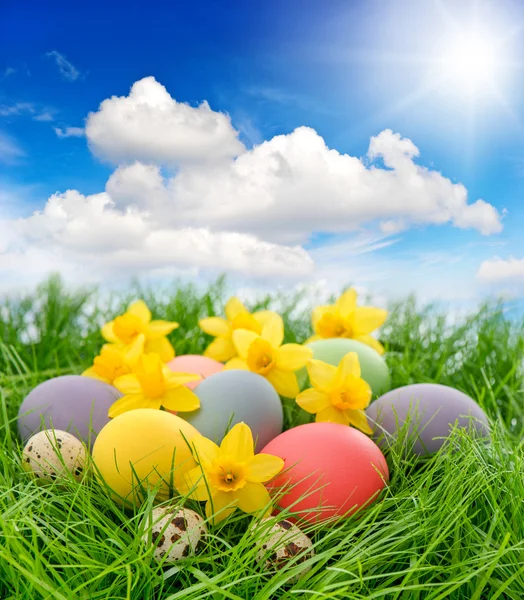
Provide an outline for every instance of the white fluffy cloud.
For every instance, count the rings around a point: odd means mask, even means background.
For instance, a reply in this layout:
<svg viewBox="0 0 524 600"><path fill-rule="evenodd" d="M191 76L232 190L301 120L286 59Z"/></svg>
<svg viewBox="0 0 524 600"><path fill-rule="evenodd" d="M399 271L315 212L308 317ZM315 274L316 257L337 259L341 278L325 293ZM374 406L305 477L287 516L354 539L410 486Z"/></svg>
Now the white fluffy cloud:
<svg viewBox="0 0 524 600"><path fill-rule="evenodd" d="M481 263L477 274L477 278L484 283L515 283L519 284L524 283L524 258L520 259L512 257L508 259L503 259L496 256Z"/></svg>
<svg viewBox="0 0 524 600"><path fill-rule="evenodd" d="M71 127L61 128L55 127L54 130L56 134L59 138L76 137L84 137L85 133L84 129L79 127Z"/></svg>
<svg viewBox="0 0 524 600"><path fill-rule="evenodd" d="M173 164L193 162L205 162L232 158L244 151L244 146L238 139L238 132L234 129L228 116L222 113L213 111L205 101L197 107L178 102L171 97L165 88L151 76L134 83L128 97L113 97L102 102L98 111L88 115L86 131L90 146L95 154L114 163L134 161L151 162L162 164Z"/></svg>
<svg viewBox="0 0 524 600"><path fill-rule="evenodd" d="M442 224L475 229L485 236L502 230L501 217L493 206L482 200L468 202L467 190L439 173L414 163L419 151L413 142L388 129L371 138L367 156L362 159L328 148L323 138L311 128L301 127L246 150L227 115L213 110L205 102L196 108L176 101L152 76L135 82L128 96L107 99L87 119L85 133L93 153L118 164L101 193L85 196L76 189L50 196L43 209L28 218L8 221L3 228L10 231L9 242L0 243L0 274L60 268L78 279L104 279L176 268L235 272L261 278L278 276L304 278L313 272L313 258L324 262L331 251L309 253L302 247L315 232L348 234L367 230L375 241L366 245L373 250L393 242L388 237L415 225ZM68 136L68 129L58 135Z"/></svg>

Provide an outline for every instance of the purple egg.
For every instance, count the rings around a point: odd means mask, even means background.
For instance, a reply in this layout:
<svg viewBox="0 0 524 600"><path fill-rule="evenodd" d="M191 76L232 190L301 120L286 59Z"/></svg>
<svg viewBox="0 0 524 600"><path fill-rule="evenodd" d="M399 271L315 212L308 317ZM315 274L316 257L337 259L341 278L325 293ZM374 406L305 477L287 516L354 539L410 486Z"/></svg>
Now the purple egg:
<svg viewBox="0 0 524 600"><path fill-rule="evenodd" d="M108 410L113 403L123 395L112 386L93 378L74 375L68 375L51 379L39 385L28 394L20 408L18 418L18 430L22 441L26 442L31 435L43 429L52 428L68 431L91 446L102 428L109 422Z"/></svg>
<svg viewBox="0 0 524 600"><path fill-rule="evenodd" d="M366 411L370 425L374 430L373 437L382 448L394 441L397 431L404 423L409 422L409 438L414 440L413 453L420 455L437 452L445 442L444 437L448 436L455 423L482 437L489 437L489 422L484 412L474 400L462 392L450 387L438 384L415 384L399 388L386 393L370 404Z"/></svg>

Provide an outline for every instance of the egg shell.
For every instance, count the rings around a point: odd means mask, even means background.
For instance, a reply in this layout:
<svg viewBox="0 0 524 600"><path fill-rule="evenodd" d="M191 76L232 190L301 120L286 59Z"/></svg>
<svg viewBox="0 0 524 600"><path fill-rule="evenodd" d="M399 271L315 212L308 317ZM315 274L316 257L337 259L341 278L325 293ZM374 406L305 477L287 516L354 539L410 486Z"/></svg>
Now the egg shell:
<svg viewBox="0 0 524 600"><path fill-rule="evenodd" d="M344 425L333 423L315 422L299 426L286 431L263 448L260 452L281 457L285 461L284 472L267 484L271 489L292 484L294 486L277 499L278 505L298 513L298 518L313 522L320 522L335 517L348 516L374 499L390 478L385 458L377 445L360 431Z"/></svg>
<svg viewBox="0 0 524 600"><path fill-rule="evenodd" d="M113 493L115 499L125 503L140 504L143 499L140 488L151 489L161 483L157 498L168 498L172 492L171 483L177 484L184 473L197 466L193 458L188 444L198 432L195 428L182 419L165 411L150 409L136 409L123 413L112 420L102 429L95 442L92 455L97 477L103 479Z"/></svg>
<svg viewBox="0 0 524 600"><path fill-rule="evenodd" d="M434 453L440 449L445 442L442 438L448 436L454 423L482 436L489 436L489 422L484 412L474 400L459 390L444 385L424 383L410 385L393 390L371 403L366 412L370 426L374 429L374 437L383 448L395 442L397 430L405 423L409 422L408 436L416 440L413 446L413 453L420 455Z"/></svg>
<svg viewBox="0 0 524 600"><path fill-rule="evenodd" d="M349 352L356 352L358 357L361 369L361 376L370 386L374 397L383 394L391 389L391 379L388 367L383 357L370 347L362 343L355 340L340 338L332 338L334 339L317 340L306 345L313 350L313 358L325 362L337 367L343 357ZM297 377L301 391L309 386L309 382L306 367L297 372Z"/></svg>
<svg viewBox="0 0 524 600"><path fill-rule="evenodd" d="M207 357L199 355L184 355L176 357L168 363L168 367L174 372L190 373L200 375L204 379L223 370L224 368L224 364ZM193 389L199 385L202 381L195 381L183 384L190 389Z"/></svg>
<svg viewBox="0 0 524 600"><path fill-rule="evenodd" d="M207 531L204 521L196 512L185 508L176 509L165 507L157 507L152 510L151 521L147 521L146 526L148 530L142 537L143 543L155 545L154 558L159 562L173 563L197 552Z"/></svg>
<svg viewBox="0 0 524 600"><path fill-rule="evenodd" d="M252 534L260 527L266 528L257 533L257 545L258 549L256 557L258 562L265 560L266 569L282 569L297 556L293 566L303 563L315 554L311 539L289 520L282 520L275 523L267 530L267 524L271 519L262 519L252 530ZM294 582L311 570L311 565L305 565L296 576L289 582Z"/></svg>
<svg viewBox="0 0 524 600"><path fill-rule="evenodd" d="M69 472L78 480L82 479L86 460L86 450L82 442L72 435L64 431L58 430L44 430L33 435L28 441L23 450L23 463L24 469L31 472L39 479L51 481L64 476Z"/></svg>
<svg viewBox="0 0 524 600"><path fill-rule="evenodd" d="M73 375L67 375L47 380L32 390L23 401L19 409L18 426L19 435L24 443L32 435L40 430L52 428L70 432L90 447L101 429L109 422L108 411L111 405L123 395L116 388L98 380L88 377Z"/></svg>
<svg viewBox="0 0 524 600"><path fill-rule="evenodd" d="M238 370L228 370L209 376L195 390L195 394L199 397L201 405L199 409L190 413L184 413L184 418L196 428L203 435L219 444L229 429L238 423L245 422L251 429L257 448L262 447L282 432L283 424L283 411L280 399L274 388L264 377L248 371Z"/></svg>

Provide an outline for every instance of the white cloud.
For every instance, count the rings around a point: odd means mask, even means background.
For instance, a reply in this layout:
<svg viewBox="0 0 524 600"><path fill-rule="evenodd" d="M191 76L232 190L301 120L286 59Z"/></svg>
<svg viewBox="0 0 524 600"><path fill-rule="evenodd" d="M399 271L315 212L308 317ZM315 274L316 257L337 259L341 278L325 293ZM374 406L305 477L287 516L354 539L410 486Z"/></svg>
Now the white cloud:
<svg viewBox="0 0 524 600"><path fill-rule="evenodd" d="M45 122L49 122L54 120L54 117L51 111L47 110L45 110L39 114L34 116L33 119L36 121Z"/></svg>
<svg viewBox="0 0 524 600"><path fill-rule="evenodd" d="M16 73L16 69L12 67L7 67L4 72L4 77L6 78Z"/></svg>
<svg viewBox="0 0 524 600"><path fill-rule="evenodd" d="M59 138L76 137L84 137L85 133L84 129L79 127L69 127L63 128L55 127L54 130L56 134Z"/></svg>
<svg viewBox="0 0 524 600"><path fill-rule="evenodd" d="M23 273L25 263L35 272L60 268L74 280L99 280L179 270L187 272L228 271L255 279L281 276L306 280L314 273L338 284L392 282L391 269L399 266L384 260L374 269L366 256L399 240L392 236L413 226L448 224L460 228L470 227L486 235L502 230L501 217L494 207L481 199L469 204L466 187L414 162L420 152L413 142L388 129L371 138L367 156L362 159L328 148L323 138L311 128L301 126L289 134L279 135L248 150L241 144L228 116L210 109L206 102L195 108L175 101L152 76L134 83L128 97L113 97L102 102L98 111L88 116L85 133L90 147L98 156L118 163L102 193L85 196L75 189L49 197L44 208L26 219L11 220L6 227L14 232L0 252L0 275ZM354 236L308 252L303 247L315 232ZM59 138L82 134L80 128L54 128ZM412 284L412 267L406 269L404 291Z"/></svg>
<svg viewBox="0 0 524 600"><path fill-rule="evenodd" d="M55 50L46 53L46 57L52 58L55 62L63 79L72 82L76 81L79 78L80 74L79 70L69 61L65 57L64 55Z"/></svg>
<svg viewBox="0 0 524 600"><path fill-rule="evenodd" d="M7 164L16 164L19 160L21 158L25 156L25 152L19 145L15 139L5 133L0 131L0 162L3 162Z"/></svg>
<svg viewBox="0 0 524 600"><path fill-rule="evenodd" d="M171 97L165 88L151 76L134 83L127 97L113 97L102 102L98 111L89 114L86 125L86 132L91 148L96 155L117 164L136 161L171 164L215 161L234 157L244 151L244 147L238 139L238 132L232 127L229 117L225 114L213 111L205 101L197 107L178 102Z"/></svg>
<svg viewBox="0 0 524 600"><path fill-rule="evenodd" d="M28 112L33 114L35 111L34 105L32 103L20 102L13 105L0 105L0 116L3 117L18 115Z"/></svg>
<svg viewBox="0 0 524 600"><path fill-rule="evenodd" d="M521 259L512 257L506 260L496 256L483 262L482 262L477 273L477 278L484 283L524 283L524 258Z"/></svg>

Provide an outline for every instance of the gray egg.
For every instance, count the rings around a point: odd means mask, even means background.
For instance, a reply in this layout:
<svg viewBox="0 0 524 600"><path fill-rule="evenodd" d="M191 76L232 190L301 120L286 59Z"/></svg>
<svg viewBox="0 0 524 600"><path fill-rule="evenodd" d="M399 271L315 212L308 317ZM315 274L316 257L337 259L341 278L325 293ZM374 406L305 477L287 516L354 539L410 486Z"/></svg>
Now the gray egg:
<svg viewBox="0 0 524 600"><path fill-rule="evenodd" d="M35 432L48 428L53 428L71 432L90 447L101 429L109 422L108 411L111 405L123 395L116 388L101 381L88 377L72 375L53 378L40 384L30 392L20 406L18 420L18 429L20 437L24 442Z"/></svg>
<svg viewBox="0 0 524 600"><path fill-rule="evenodd" d="M257 532L257 561L261 562L265 560L266 569L282 569L294 558L293 566L304 563L315 554L311 539L296 526L288 520L281 520L276 523L268 530L265 524L273 519L263 519L252 529L252 533ZM311 565L304 565L298 574L290 581L295 581L311 570ZM266 527L258 532L258 528Z"/></svg>
<svg viewBox="0 0 524 600"><path fill-rule="evenodd" d="M251 429L257 448L262 448L283 431L283 411L280 399L274 388L264 377L248 371L238 370L230 370L213 374L201 382L194 390L200 401L201 405L198 410L180 415L192 425L203 435L219 444L229 429L238 423L245 422Z"/></svg>
<svg viewBox="0 0 524 600"><path fill-rule="evenodd" d="M154 545L154 558L159 562L171 563L196 553L200 547L203 539L208 532L201 516L189 509L181 508L157 507L152 510L152 520L146 523L147 530L142 537L143 543Z"/></svg>
<svg viewBox="0 0 524 600"><path fill-rule="evenodd" d="M484 437L489 437L489 422L484 412L474 400L462 392L450 387L438 384L413 384L390 391L371 403L366 412L370 425L374 430L373 437L382 448L394 442L398 430L404 423L409 422L408 436L414 440L413 451L417 455L430 454L438 451L445 442L442 438L448 436L455 423L467 429L472 433Z"/></svg>
<svg viewBox="0 0 524 600"><path fill-rule="evenodd" d="M72 435L64 431L58 430L45 430L31 436L23 450L23 465L26 470L31 472L39 479L54 481L70 472L77 481L83 477L86 459L86 450L82 442Z"/></svg>

